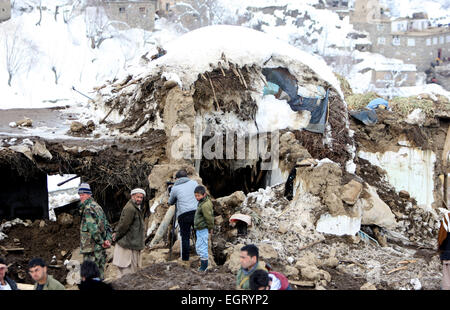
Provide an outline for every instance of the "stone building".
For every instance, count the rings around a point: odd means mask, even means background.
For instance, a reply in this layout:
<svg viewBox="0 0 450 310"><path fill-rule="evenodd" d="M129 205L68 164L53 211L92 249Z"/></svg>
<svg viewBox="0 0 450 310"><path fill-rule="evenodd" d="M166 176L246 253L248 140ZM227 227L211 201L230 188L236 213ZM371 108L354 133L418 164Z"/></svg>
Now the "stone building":
<svg viewBox="0 0 450 310"><path fill-rule="evenodd" d="M158 0L157 2L157 6L156 11L157 9L158 14L166 15L170 13L172 10L177 1L178 0Z"/></svg>
<svg viewBox="0 0 450 310"><path fill-rule="evenodd" d="M393 63L381 63L376 65L372 70L372 74L371 83L377 88L381 88L407 86L416 86L416 81L417 73L416 66L411 64L404 64L392 62Z"/></svg>
<svg viewBox="0 0 450 310"><path fill-rule="evenodd" d="M155 13L156 12L157 0L126 1L121 1L110 0L106 1L103 1L102 4L109 19L125 23L132 28L141 28L150 31L154 29ZM126 29L126 26L120 26L120 24L117 24L119 29Z"/></svg>
<svg viewBox="0 0 450 310"><path fill-rule="evenodd" d="M430 63L435 61L436 57L450 57L450 29L448 26L438 27L431 27L426 15L424 14L414 14L412 18L401 18L392 20L384 14L383 8L379 6L377 1L369 1L370 6L367 5L367 1L360 1L356 0L354 8L350 15L350 21L354 26L355 29L368 32L372 43L371 52L383 54L386 57L400 59L407 63L412 63L416 65L418 71L425 71L430 67Z"/></svg>
<svg viewBox="0 0 450 310"><path fill-rule="evenodd" d="M11 18L11 4L10 0L0 0L0 22L5 21Z"/></svg>

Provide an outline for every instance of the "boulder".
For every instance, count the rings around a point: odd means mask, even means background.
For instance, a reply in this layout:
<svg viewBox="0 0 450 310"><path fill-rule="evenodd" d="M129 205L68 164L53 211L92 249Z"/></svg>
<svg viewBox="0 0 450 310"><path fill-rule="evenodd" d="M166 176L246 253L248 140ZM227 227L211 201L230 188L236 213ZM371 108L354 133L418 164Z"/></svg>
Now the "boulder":
<svg viewBox="0 0 450 310"><path fill-rule="evenodd" d="M241 206L241 204L245 201L246 197L243 191L237 191L228 196L222 197L221 197L216 200L223 208L229 208L234 209Z"/></svg>
<svg viewBox="0 0 450 310"><path fill-rule="evenodd" d="M74 120L71 124L70 129L71 132L78 133L82 131L83 131L84 127L84 126L81 122L75 121Z"/></svg>
<svg viewBox="0 0 450 310"><path fill-rule="evenodd" d="M45 159L51 160L53 158L52 154L48 151L44 143L41 144L39 141L35 141L35 142L32 148L32 154L35 155L36 155Z"/></svg>
<svg viewBox="0 0 450 310"><path fill-rule="evenodd" d="M367 190L364 190L364 197L368 198L359 199L355 206L359 206L362 212L361 225L376 225L385 228L394 228L397 224L395 217L388 205L381 200L378 195L375 188L374 188L367 184Z"/></svg>
<svg viewBox="0 0 450 310"><path fill-rule="evenodd" d="M320 269L315 266L309 265L311 266L307 266L300 269L301 276L303 280L307 280L314 281L316 282L321 280L325 280L328 282L332 281L331 280L331 275L326 271Z"/></svg>
<svg viewBox="0 0 450 310"><path fill-rule="evenodd" d="M354 180L351 180L350 182L343 186L342 190L341 199L346 203L350 205L354 205L357 201L362 191L363 187L361 183Z"/></svg>
<svg viewBox="0 0 450 310"><path fill-rule="evenodd" d="M31 119L27 118L20 120L16 122L15 122L17 126L22 127L32 127L32 125L33 121Z"/></svg>
<svg viewBox="0 0 450 310"><path fill-rule="evenodd" d="M286 277L290 278L294 278L298 277L299 273L300 273L298 269L292 266L288 266L288 265L284 267L283 273Z"/></svg>
<svg viewBox="0 0 450 310"><path fill-rule="evenodd" d="M266 243L263 243L258 245L259 252L259 256L262 258L267 260L274 259L278 258L278 253L271 245Z"/></svg>
<svg viewBox="0 0 450 310"><path fill-rule="evenodd" d="M68 227L72 225L73 223L73 216L69 214L65 213L63 213L59 215L57 219L58 224L59 224L63 226Z"/></svg>
<svg viewBox="0 0 450 310"><path fill-rule="evenodd" d="M410 197L410 196L409 192L405 191L406 190L401 190L399 193L400 198L407 199L411 198Z"/></svg>
<svg viewBox="0 0 450 310"><path fill-rule="evenodd" d="M237 273L237 271L241 268L239 256L240 254L240 249L245 245L243 244L237 244L224 250L224 254L228 257L227 258L223 266L233 273Z"/></svg>
<svg viewBox="0 0 450 310"><path fill-rule="evenodd" d="M28 159L30 159L32 162L33 160L32 152L29 146L25 145L13 145L15 146L11 146L8 148L14 151L17 152L24 154Z"/></svg>

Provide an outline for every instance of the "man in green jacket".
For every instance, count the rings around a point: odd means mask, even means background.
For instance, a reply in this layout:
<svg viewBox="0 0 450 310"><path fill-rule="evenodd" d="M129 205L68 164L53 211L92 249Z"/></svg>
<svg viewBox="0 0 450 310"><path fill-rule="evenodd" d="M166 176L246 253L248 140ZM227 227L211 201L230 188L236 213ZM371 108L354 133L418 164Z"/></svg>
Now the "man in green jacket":
<svg viewBox="0 0 450 310"><path fill-rule="evenodd" d="M207 195L205 187L201 186L197 186L194 191L195 197L199 203L194 217L194 228L196 231L196 249L197 253L200 257L201 263L200 267L198 270L203 272L207 270L208 264L208 241L209 233L213 232L214 224L213 205L208 195Z"/></svg>
<svg viewBox="0 0 450 310"><path fill-rule="evenodd" d="M113 235L113 241L116 241L114 252L113 264L117 266L121 276L130 273L136 272L141 265L140 260L141 249L144 249L145 237L145 227L143 211L143 202L146 192L140 188L136 188L131 191L131 198L124 207L118 224Z"/></svg>
<svg viewBox="0 0 450 310"><path fill-rule="evenodd" d="M34 290L65 290L65 287L58 281L51 276L47 274L47 268L46 264L43 259L39 258L33 258L28 265L29 273L33 280L36 281L34 288Z"/></svg>
<svg viewBox="0 0 450 310"><path fill-rule="evenodd" d="M104 279L104 270L106 263L106 249L111 246L112 236L112 229L101 206L93 200L91 196L92 194L89 184L83 182L78 189L78 193L80 197L81 205L80 212L81 216L80 233L80 252L83 256L83 261L88 260L95 262L99 268L101 279Z"/></svg>
<svg viewBox="0 0 450 310"><path fill-rule="evenodd" d="M238 271L236 283L236 288L239 289L250 290L250 285L249 280L254 271L259 270L263 270L268 271L263 264L259 262L259 251L257 247L252 244L248 244L250 245L246 245L240 249L240 257L241 269Z"/></svg>

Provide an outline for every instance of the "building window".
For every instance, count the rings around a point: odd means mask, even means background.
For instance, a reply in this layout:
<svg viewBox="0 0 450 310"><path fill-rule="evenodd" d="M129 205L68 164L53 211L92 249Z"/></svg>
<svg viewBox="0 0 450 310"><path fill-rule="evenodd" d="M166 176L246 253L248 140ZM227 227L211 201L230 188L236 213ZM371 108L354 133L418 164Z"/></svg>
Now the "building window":
<svg viewBox="0 0 450 310"><path fill-rule="evenodd" d="M379 31L383 31L384 29L384 25L382 24L377 24L377 30Z"/></svg>
<svg viewBox="0 0 450 310"><path fill-rule="evenodd" d="M446 38L446 42L449 43L450 43L450 35L447 35Z"/></svg>
<svg viewBox="0 0 450 310"><path fill-rule="evenodd" d="M427 38L426 41L426 45L429 46L431 45L431 38Z"/></svg>
<svg viewBox="0 0 450 310"><path fill-rule="evenodd" d="M440 44L444 44L444 36L440 36L439 41Z"/></svg>
<svg viewBox="0 0 450 310"><path fill-rule="evenodd" d="M141 7L140 6L139 11L141 14L145 14L146 12L146 8L145 7Z"/></svg>
<svg viewBox="0 0 450 310"><path fill-rule="evenodd" d="M436 45L438 42L438 38L437 37L433 37L433 45Z"/></svg>
<svg viewBox="0 0 450 310"><path fill-rule="evenodd" d="M400 38L398 36L394 36L392 41L392 45L396 46L400 46L401 40L400 42Z"/></svg>
<svg viewBox="0 0 450 310"><path fill-rule="evenodd" d="M119 13L125 13L125 7L119 7Z"/></svg>
<svg viewBox="0 0 450 310"><path fill-rule="evenodd" d="M415 46L415 39L411 38L408 38L407 43L408 46Z"/></svg>
<svg viewBox="0 0 450 310"><path fill-rule="evenodd" d="M379 37L378 40L378 45L385 45L385 41L386 41L384 37Z"/></svg>
<svg viewBox="0 0 450 310"><path fill-rule="evenodd" d="M166 11L169 11L170 4L168 3L166 3Z"/></svg>

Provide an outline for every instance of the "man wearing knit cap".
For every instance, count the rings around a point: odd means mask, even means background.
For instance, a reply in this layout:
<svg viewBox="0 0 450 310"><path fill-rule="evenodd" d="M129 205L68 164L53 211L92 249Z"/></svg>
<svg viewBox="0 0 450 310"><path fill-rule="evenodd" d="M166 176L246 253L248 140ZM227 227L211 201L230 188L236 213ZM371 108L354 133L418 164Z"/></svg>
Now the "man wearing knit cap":
<svg viewBox="0 0 450 310"><path fill-rule="evenodd" d="M140 188L136 188L131 191L131 198L124 207L118 224L113 235L113 241L116 242L114 250L113 264L117 266L121 276L127 274L136 272L141 265L141 251L144 247L145 237L145 229L143 209L143 202L146 192Z"/></svg>
<svg viewBox="0 0 450 310"><path fill-rule="evenodd" d="M106 262L106 249L111 246L112 236L112 229L101 206L92 199L92 192L88 183L83 183L79 185L78 193L80 197L81 205L80 212L81 216L80 233L80 240L81 242L80 251L83 256L83 261L87 260L95 262L99 269L101 278L104 279L104 269Z"/></svg>

